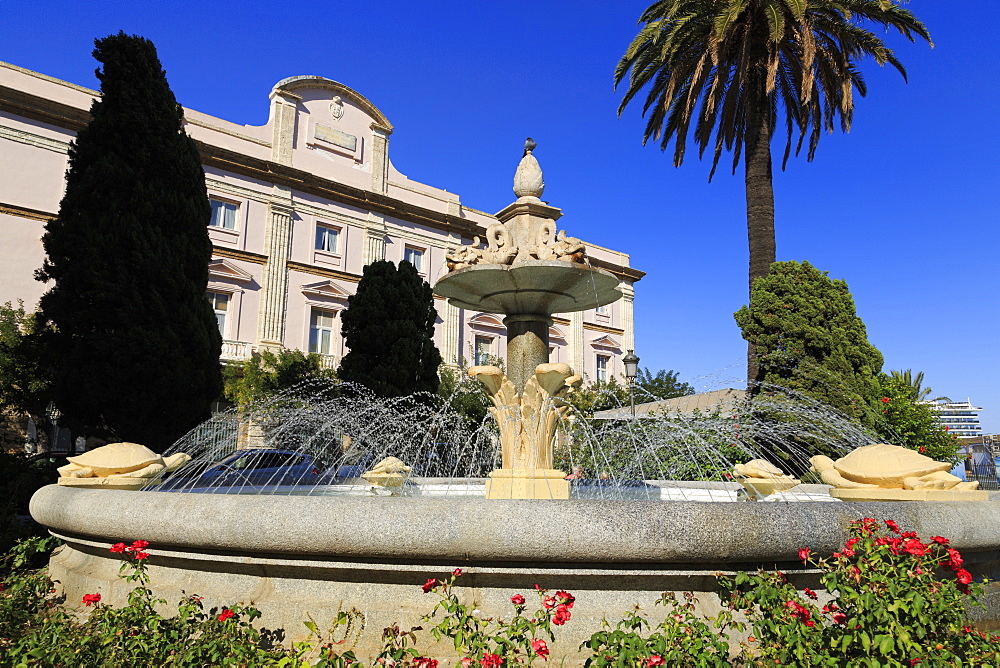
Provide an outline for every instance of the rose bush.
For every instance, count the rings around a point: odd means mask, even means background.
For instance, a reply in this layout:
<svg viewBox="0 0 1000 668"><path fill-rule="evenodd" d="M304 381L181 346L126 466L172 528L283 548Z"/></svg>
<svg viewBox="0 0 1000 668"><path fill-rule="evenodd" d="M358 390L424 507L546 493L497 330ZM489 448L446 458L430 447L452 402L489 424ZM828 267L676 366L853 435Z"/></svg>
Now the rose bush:
<svg viewBox="0 0 1000 668"><path fill-rule="evenodd" d="M724 610L716 617L699 618L693 594L664 594L658 603L665 608L664 619L653 628L637 608L595 633L582 646L586 666L644 668L659 666L1000 666L1000 637L975 629L967 617L966 603L974 606L983 586L974 582L961 553L945 538L936 535L926 541L890 520L880 523L868 518L852 523L850 539L830 557L822 557L803 546L798 558L817 570L822 592L799 590L780 572L740 573L719 579ZM254 626L261 612L241 604L206 610L197 595L180 600L175 617L165 617L158 613L166 601L152 597L147 562L156 555L143 540L112 545L111 552L122 556L121 577L134 585L126 605L116 609L103 602L99 591L85 594L81 603L90 610L84 618L66 612L44 572L29 568L33 554L49 550L53 540L30 539L0 559L0 666L258 666L339 668L362 666L349 648L364 629L364 615L356 610L339 610L329 631L322 634L314 620L306 621L311 637L286 649ZM450 640L463 668L498 668L547 663L567 650L550 647L559 628L572 620L576 597L568 591L535 588L538 605L529 613L528 598L519 593L511 595L512 615L492 618L461 602L453 587L463 571L456 568L448 578L430 578L420 588L437 599L426 620L433 641ZM374 665L395 668L441 668L439 660L426 655L428 634L421 626L405 631L394 625L385 629ZM735 650L730 641L731 632L750 632ZM734 621L739 613L747 622Z"/></svg>
<svg viewBox="0 0 1000 668"><path fill-rule="evenodd" d="M962 555L939 535L924 543L915 532L903 530L891 519L881 524L870 517L851 524L851 538L827 559L804 548L798 552L804 564L815 567L828 597L822 601L808 587L800 594L782 572L739 573L734 578L722 578L723 597L732 611L743 611L752 628L751 640L744 644L743 660L761 665L828 666L996 666L1000 661L1000 637L973 630L967 618L966 601L974 606L981 588L964 567Z"/></svg>

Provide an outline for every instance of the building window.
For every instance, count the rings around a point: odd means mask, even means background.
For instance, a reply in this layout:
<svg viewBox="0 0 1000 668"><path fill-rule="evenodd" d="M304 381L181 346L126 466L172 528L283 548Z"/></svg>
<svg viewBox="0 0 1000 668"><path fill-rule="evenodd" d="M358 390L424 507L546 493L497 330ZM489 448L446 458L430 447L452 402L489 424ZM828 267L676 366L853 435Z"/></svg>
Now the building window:
<svg viewBox="0 0 1000 668"><path fill-rule="evenodd" d="M595 313L598 315L609 316L609 311L607 305L603 305L595 307Z"/></svg>
<svg viewBox="0 0 1000 668"><path fill-rule="evenodd" d="M339 253L339 243L340 229L321 224L316 224L315 249L332 253Z"/></svg>
<svg viewBox="0 0 1000 668"><path fill-rule="evenodd" d="M598 382L604 382L608 381L608 375L609 357L604 355L598 355L596 358L596 377Z"/></svg>
<svg viewBox="0 0 1000 668"><path fill-rule="evenodd" d="M333 355L333 350L334 323L335 313L333 312L313 309L311 313L310 330L309 352L327 355Z"/></svg>
<svg viewBox="0 0 1000 668"><path fill-rule="evenodd" d="M404 251L404 260L411 263L418 273L423 273L423 263L424 251L422 250L410 247L406 247Z"/></svg>
<svg viewBox="0 0 1000 668"><path fill-rule="evenodd" d="M213 292L209 292L205 294L212 305L215 313L220 334L224 340L226 337L226 321L230 299L230 295L223 293Z"/></svg>
<svg viewBox="0 0 1000 668"><path fill-rule="evenodd" d="M235 230L236 224L236 216L238 208L237 204L215 199L210 199L211 209L211 215L210 226L231 230Z"/></svg>
<svg viewBox="0 0 1000 668"><path fill-rule="evenodd" d="M475 365L483 365L490 364L493 353L493 342L492 338L483 336L475 336Z"/></svg>

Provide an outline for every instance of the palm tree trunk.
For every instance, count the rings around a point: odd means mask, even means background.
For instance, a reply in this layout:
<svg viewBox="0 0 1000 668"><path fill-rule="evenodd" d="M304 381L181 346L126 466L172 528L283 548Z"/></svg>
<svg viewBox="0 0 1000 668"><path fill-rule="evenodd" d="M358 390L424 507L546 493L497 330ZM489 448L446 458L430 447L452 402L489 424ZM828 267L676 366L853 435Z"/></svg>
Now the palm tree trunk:
<svg viewBox="0 0 1000 668"><path fill-rule="evenodd" d="M770 102L765 96L755 107L760 112L750 119L745 148L745 179L749 249L749 282L751 286L755 278L766 276L776 256L774 224L774 201L770 144L771 135ZM755 347L748 342L747 367L748 389L753 393L753 385L761 380Z"/></svg>

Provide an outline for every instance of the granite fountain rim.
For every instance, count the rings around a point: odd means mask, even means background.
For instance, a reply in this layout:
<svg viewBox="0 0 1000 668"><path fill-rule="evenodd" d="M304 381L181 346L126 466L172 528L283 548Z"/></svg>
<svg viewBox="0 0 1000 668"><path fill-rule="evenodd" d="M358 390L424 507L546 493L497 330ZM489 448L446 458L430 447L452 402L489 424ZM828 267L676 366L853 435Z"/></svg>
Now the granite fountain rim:
<svg viewBox="0 0 1000 668"><path fill-rule="evenodd" d="M1000 532L1000 494L991 495L990 501L967 502L751 503L747 502L496 500L460 498L323 497L190 494L83 489L49 485L35 492L29 508L35 520L55 532L102 539L109 544L141 538L157 545L238 553L303 555L357 559L423 559L435 561L475 562L680 563L795 562L798 548L808 546L821 553L830 553L846 541L849 521L863 517L892 519L928 540L933 534L948 537L956 548L973 551L995 550Z"/></svg>

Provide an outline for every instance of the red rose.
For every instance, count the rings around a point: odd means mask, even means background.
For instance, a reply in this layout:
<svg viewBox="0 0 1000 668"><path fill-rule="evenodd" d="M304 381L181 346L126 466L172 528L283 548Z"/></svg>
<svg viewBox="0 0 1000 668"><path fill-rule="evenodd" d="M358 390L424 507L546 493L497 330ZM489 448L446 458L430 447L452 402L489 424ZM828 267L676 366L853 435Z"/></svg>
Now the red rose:
<svg viewBox="0 0 1000 668"><path fill-rule="evenodd" d="M435 659L424 657L415 657L414 662L415 668L437 668L439 662Z"/></svg>
<svg viewBox="0 0 1000 668"><path fill-rule="evenodd" d="M534 652L539 656L546 660L550 652L545 641L541 639L531 639L531 646Z"/></svg>
<svg viewBox="0 0 1000 668"><path fill-rule="evenodd" d="M882 403L888 403L891 401L889 397L882 397L881 399Z"/></svg>
<svg viewBox="0 0 1000 668"><path fill-rule="evenodd" d="M134 552L133 557L137 560L143 560L149 557L149 553L141 551L138 551Z"/></svg>
<svg viewBox="0 0 1000 668"><path fill-rule="evenodd" d="M453 576L457 577L462 575L462 570L461 568L457 568L453 570Z"/></svg>
<svg viewBox="0 0 1000 668"><path fill-rule="evenodd" d="M503 660L500 655L484 652L482 659L480 661L481 668L501 668Z"/></svg>
<svg viewBox="0 0 1000 668"><path fill-rule="evenodd" d="M948 547L947 550L949 557L949 559L942 563L942 567L948 570L956 571L962 567L964 560L957 549Z"/></svg>
<svg viewBox="0 0 1000 668"><path fill-rule="evenodd" d="M665 666L666 662L661 655L653 655L645 662L645 667L648 668L659 666Z"/></svg>
<svg viewBox="0 0 1000 668"><path fill-rule="evenodd" d="M903 545L903 551L915 556L924 556L927 552L927 546L916 539L907 539Z"/></svg>
<svg viewBox="0 0 1000 668"><path fill-rule="evenodd" d="M807 546L798 550L798 556L800 560L804 563L806 562L810 555L810 548Z"/></svg>
<svg viewBox="0 0 1000 668"><path fill-rule="evenodd" d="M82 602L88 607L92 605L100 602L101 598L101 593L96 593L94 594L88 594L83 596Z"/></svg>
<svg viewBox="0 0 1000 668"><path fill-rule="evenodd" d="M808 597L814 600L818 599L817 598L817 594L814 591L809 588L804 588L804 594Z"/></svg>
<svg viewBox="0 0 1000 668"><path fill-rule="evenodd" d="M115 544L110 548L110 552L115 553L124 553L127 549L125 544L122 542L120 542Z"/></svg>
<svg viewBox="0 0 1000 668"><path fill-rule="evenodd" d="M564 590L558 590L555 594L556 598L561 599L562 601L568 608L572 608L575 602L575 596Z"/></svg>
<svg viewBox="0 0 1000 668"><path fill-rule="evenodd" d="M224 608L221 614L218 615L218 619L221 623L225 621L236 616L234 612L228 608Z"/></svg>
<svg viewBox="0 0 1000 668"><path fill-rule="evenodd" d="M971 573L964 569L960 569L956 571L956 580L960 583L964 585L970 584L973 580Z"/></svg>
<svg viewBox="0 0 1000 668"><path fill-rule="evenodd" d="M550 596L544 597L542 602L543 606L547 609L551 609L555 606L557 602L555 597Z"/></svg>
<svg viewBox="0 0 1000 668"><path fill-rule="evenodd" d="M422 587L423 593L428 593L436 588L437 584L437 580L434 578L429 578Z"/></svg>
<svg viewBox="0 0 1000 668"><path fill-rule="evenodd" d="M846 622L847 618L846 614L837 612L833 615L833 619L834 623L838 624L842 624Z"/></svg>
<svg viewBox="0 0 1000 668"><path fill-rule="evenodd" d="M552 619L552 623L556 625L563 625L570 620L571 616L568 606L564 605L559 605L556 609L556 611Z"/></svg>
<svg viewBox="0 0 1000 668"><path fill-rule="evenodd" d="M519 594L516 594L511 597L511 602L515 605L519 606L525 604L525 600L523 596Z"/></svg>
<svg viewBox="0 0 1000 668"><path fill-rule="evenodd" d="M146 548L151 544L147 541L143 540L135 540L132 544L128 549L130 551L137 550L141 550Z"/></svg>
<svg viewBox="0 0 1000 668"><path fill-rule="evenodd" d="M932 536L930 540L941 545L948 545L949 539L938 536Z"/></svg>
<svg viewBox="0 0 1000 668"><path fill-rule="evenodd" d="M886 520L885 523L886 527L890 529L893 532L898 534L901 531L899 525L895 521L891 520Z"/></svg>

